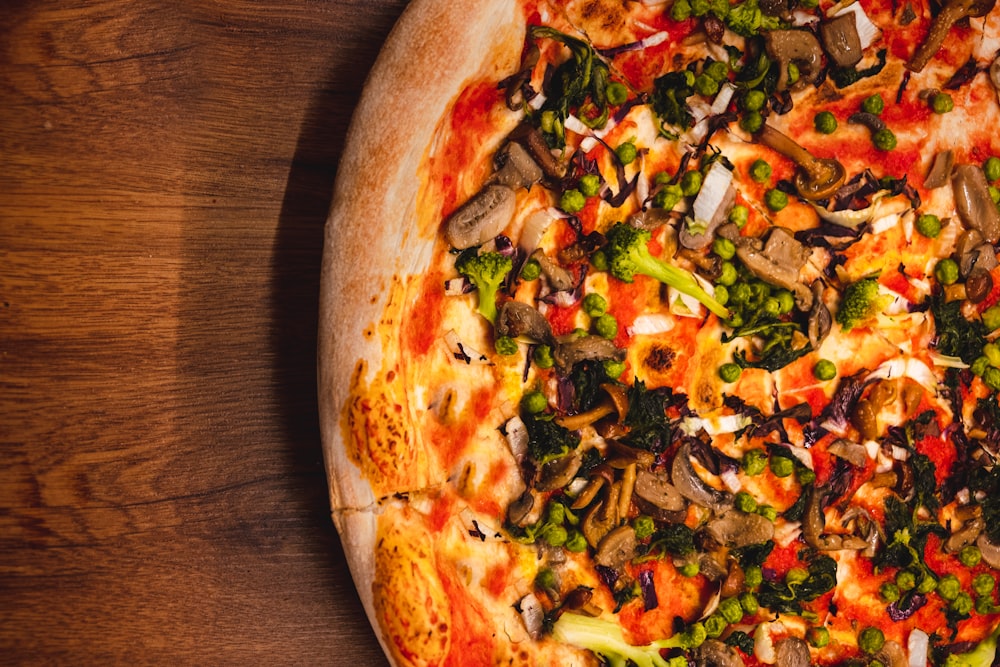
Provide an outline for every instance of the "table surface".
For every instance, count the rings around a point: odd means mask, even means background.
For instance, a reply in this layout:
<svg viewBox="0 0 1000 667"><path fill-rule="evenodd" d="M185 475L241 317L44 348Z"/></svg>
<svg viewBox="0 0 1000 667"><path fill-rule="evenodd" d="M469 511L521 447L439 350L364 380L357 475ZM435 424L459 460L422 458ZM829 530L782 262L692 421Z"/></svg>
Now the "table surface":
<svg viewBox="0 0 1000 667"><path fill-rule="evenodd" d="M31 0L12 0L0 13L0 529L0 663L68 664L148 663L386 665L355 593L329 512L316 409L315 350L322 230L349 118L378 49L406 3L402 0Z"/></svg>

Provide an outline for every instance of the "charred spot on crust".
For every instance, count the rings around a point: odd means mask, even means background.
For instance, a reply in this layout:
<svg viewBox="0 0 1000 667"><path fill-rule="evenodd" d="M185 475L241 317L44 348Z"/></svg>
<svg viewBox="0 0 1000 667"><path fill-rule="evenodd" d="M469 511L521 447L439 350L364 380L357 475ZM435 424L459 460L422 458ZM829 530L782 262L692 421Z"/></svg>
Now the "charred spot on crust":
<svg viewBox="0 0 1000 667"><path fill-rule="evenodd" d="M663 372L667 371L671 368L676 357L676 352L670 347L663 345L654 345L647 354L645 360L645 365L651 369L659 372Z"/></svg>

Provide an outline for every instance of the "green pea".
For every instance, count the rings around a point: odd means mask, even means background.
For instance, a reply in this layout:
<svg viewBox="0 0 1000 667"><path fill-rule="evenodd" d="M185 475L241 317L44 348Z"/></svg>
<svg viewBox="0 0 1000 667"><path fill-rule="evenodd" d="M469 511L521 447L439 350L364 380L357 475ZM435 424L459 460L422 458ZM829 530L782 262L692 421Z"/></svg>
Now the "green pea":
<svg viewBox="0 0 1000 667"><path fill-rule="evenodd" d="M896 574L895 580L896 584L900 590L905 591L913 589L916 585L916 579L914 574L907 570L902 570Z"/></svg>
<svg viewBox="0 0 1000 667"><path fill-rule="evenodd" d="M607 271L609 267L606 253L602 250L596 250L590 257L590 262L596 271Z"/></svg>
<svg viewBox="0 0 1000 667"><path fill-rule="evenodd" d="M836 131L838 124L835 116L830 111L822 111L814 116L814 125L816 130L823 134L831 134Z"/></svg>
<svg viewBox="0 0 1000 667"><path fill-rule="evenodd" d="M994 604L993 600L991 596L981 596L976 598L974 607L977 613L981 615L985 615L995 613L998 608Z"/></svg>
<svg viewBox="0 0 1000 667"><path fill-rule="evenodd" d="M706 634L709 638L715 638L721 635L729 625L724 617L720 613L716 612L709 616L704 622L704 627Z"/></svg>
<svg viewBox="0 0 1000 667"><path fill-rule="evenodd" d="M637 539L643 539L650 536L655 532L656 528L655 522L652 517L645 515L641 515L634 518L632 525Z"/></svg>
<svg viewBox="0 0 1000 667"><path fill-rule="evenodd" d="M993 576L987 573L980 573L973 578L972 585L974 592L981 596L991 595L995 587L995 580Z"/></svg>
<svg viewBox="0 0 1000 667"><path fill-rule="evenodd" d="M667 185L659 190L655 195L652 203L655 207L662 208L666 210L671 210L679 203L683 196L680 185Z"/></svg>
<svg viewBox="0 0 1000 667"><path fill-rule="evenodd" d="M939 216L932 214L922 214L917 219L915 226L917 231L922 235L929 238L937 238L941 231L942 226Z"/></svg>
<svg viewBox="0 0 1000 667"><path fill-rule="evenodd" d="M537 279L541 273L541 268L539 263L535 260L528 260L522 267L520 274L521 278L526 281L532 281Z"/></svg>
<svg viewBox="0 0 1000 667"><path fill-rule="evenodd" d="M761 585L763 581L763 574L760 566L752 565L744 568L744 585L749 589L754 589Z"/></svg>
<svg viewBox="0 0 1000 667"><path fill-rule="evenodd" d="M735 244L731 240L721 237L717 237L712 244L712 250L716 255L725 260L731 259L735 256L736 248Z"/></svg>
<svg viewBox="0 0 1000 667"><path fill-rule="evenodd" d="M682 178L680 184L682 192L685 196L695 196L700 190L703 179L701 172L696 170L690 170L685 173Z"/></svg>
<svg viewBox="0 0 1000 667"><path fill-rule="evenodd" d="M819 627L811 627L807 632L807 638L809 643L816 648L822 648L829 644L830 636L827 628L821 626Z"/></svg>
<svg viewBox="0 0 1000 667"><path fill-rule="evenodd" d="M837 369L835 363L827 359L819 359L813 367L813 376L822 381L828 381L834 379L837 374Z"/></svg>
<svg viewBox="0 0 1000 667"><path fill-rule="evenodd" d="M687 577L693 577L698 575L700 571L700 567L698 561L692 561L683 564L679 569L680 575Z"/></svg>
<svg viewBox="0 0 1000 667"><path fill-rule="evenodd" d="M553 524L548 527L544 534L544 539L549 546L556 547L563 546L566 542L568 538L568 531L562 526Z"/></svg>
<svg viewBox="0 0 1000 667"><path fill-rule="evenodd" d="M982 313L982 321L988 331L993 331L1000 328L1000 304L992 306Z"/></svg>
<svg viewBox="0 0 1000 667"><path fill-rule="evenodd" d="M745 473L750 476L754 476L762 473L767 465L768 456L764 449L758 448L754 448L745 452L742 457L742 466Z"/></svg>
<svg viewBox="0 0 1000 667"><path fill-rule="evenodd" d="M624 142L615 149L615 152L622 164L626 165L631 163L637 158L637 149L634 143L630 142Z"/></svg>
<svg viewBox="0 0 1000 667"><path fill-rule="evenodd" d="M726 363L719 366L718 373L719 377L725 382L729 383L736 382L739 378L742 372L742 370L740 366L734 363Z"/></svg>
<svg viewBox="0 0 1000 667"><path fill-rule="evenodd" d="M937 114L944 114L953 110L954 106L953 100L950 94L939 92L931 98L930 103L932 111Z"/></svg>
<svg viewBox="0 0 1000 667"><path fill-rule="evenodd" d="M543 369L553 368L554 362L551 347L547 345L540 345L534 349L533 356L534 362L538 368Z"/></svg>
<svg viewBox="0 0 1000 667"><path fill-rule="evenodd" d="M718 609L719 613L728 624L736 623L742 620L744 613L738 597L730 597L720 601Z"/></svg>
<svg viewBox="0 0 1000 667"><path fill-rule="evenodd" d="M949 574L943 577L937 582L936 591L939 596L943 599L949 601L955 600L961 590L959 581L955 575Z"/></svg>
<svg viewBox="0 0 1000 667"><path fill-rule="evenodd" d="M897 140L893 132L887 128L885 128L875 132L872 136L873 145L879 150L887 152L893 150L897 144Z"/></svg>
<svg viewBox="0 0 1000 667"><path fill-rule="evenodd" d="M778 515L777 510L773 506L767 505L759 505L757 513L772 522L776 521Z"/></svg>
<svg viewBox="0 0 1000 667"><path fill-rule="evenodd" d="M506 336L499 336L495 342L495 349L497 353L503 356L511 356L518 353L518 344L513 338Z"/></svg>
<svg viewBox="0 0 1000 667"><path fill-rule="evenodd" d="M788 78L788 85L793 85L799 80L800 76L800 71L798 65L794 62L789 62L787 66Z"/></svg>
<svg viewBox="0 0 1000 667"><path fill-rule="evenodd" d="M743 326L744 322L743 316L739 313L734 311L730 311L730 316L728 320L726 320L726 325L734 329Z"/></svg>
<svg viewBox="0 0 1000 667"><path fill-rule="evenodd" d="M740 127L745 131L751 134L755 133L760 130L763 124L763 118L760 112L756 111L747 111L740 120Z"/></svg>
<svg viewBox="0 0 1000 667"><path fill-rule="evenodd" d="M987 368L991 366L989 358L985 356L979 356L974 360L970 366L970 370L976 377L981 377Z"/></svg>
<svg viewBox="0 0 1000 667"><path fill-rule="evenodd" d="M749 209L743 205L735 205L730 211L728 217L728 221L736 225L740 230L744 227L748 221L749 217Z"/></svg>
<svg viewBox="0 0 1000 667"><path fill-rule="evenodd" d="M749 493L744 491L740 491L734 496L734 501L736 508L743 512L748 513L756 512L758 504L755 498Z"/></svg>
<svg viewBox="0 0 1000 667"><path fill-rule="evenodd" d="M608 340L612 340L618 335L618 323L615 317L606 313L594 319L593 323L593 327L596 334Z"/></svg>
<svg viewBox="0 0 1000 667"><path fill-rule="evenodd" d="M752 615L756 614L759 609L759 603L755 595L749 592L744 592L739 597L739 604L745 614Z"/></svg>
<svg viewBox="0 0 1000 667"><path fill-rule="evenodd" d="M602 363L605 373L610 379L618 379L625 372L626 366L625 362L611 359L603 361Z"/></svg>
<svg viewBox="0 0 1000 667"><path fill-rule="evenodd" d="M705 66L703 73L720 83L728 78L730 70L729 66L724 61L714 61Z"/></svg>
<svg viewBox="0 0 1000 667"><path fill-rule="evenodd" d="M992 156L984 161L982 168L987 180L991 182L1000 179L1000 157Z"/></svg>
<svg viewBox="0 0 1000 667"><path fill-rule="evenodd" d="M719 276L716 279L716 283L728 287L733 287L738 278L738 273L734 265L731 262L725 261L721 263ZM735 293L731 293L730 297L735 298Z"/></svg>
<svg viewBox="0 0 1000 667"><path fill-rule="evenodd" d="M783 315L792 312L795 306L794 296L787 290L781 290L777 292L776 297L779 303L779 314Z"/></svg>
<svg viewBox="0 0 1000 667"><path fill-rule="evenodd" d="M814 471L804 467L801 467L798 472L797 477L801 485L805 485L813 483L816 479L816 475Z"/></svg>
<svg viewBox="0 0 1000 667"><path fill-rule="evenodd" d="M576 189L570 189L563 192L560 198L559 206L565 213L574 214L582 210L586 204L586 199L580 190Z"/></svg>
<svg viewBox="0 0 1000 667"><path fill-rule="evenodd" d="M768 296L762 303L761 310L764 314L774 317L780 314L781 307L777 298Z"/></svg>
<svg viewBox="0 0 1000 667"><path fill-rule="evenodd" d="M582 300L581 305L584 312L591 317L599 317L607 312L608 304L606 299L600 294L595 292L587 294Z"/></svg>
<svg viewBox="0 0 1000 667"><path fill-rule="evenodd" d="M785 208L789 202L787 194L777 189L770 189L765 194L765 203L772 211L777 212Z"/></svg>
<svg viewBox="0 0 1000 667"><path fill-rule="evenodd" d="M575 553L581 553L586 551L588 547L587 541L584 535L578 531L574 530L569 532L568 536L563 546L569 551Z"/></svg>
<svg viewBox="0 0 1000 667"><path fill-rule="evenodd" d="M1000 369L992 366L984 370L982 377L985 384L991 389L996 391L1000 391Z"/></svg>
<svg viewBox="0 0 1000 667"><path fill-rule="evenodd" d="M961 615L966 615L970 613L973 607L973 602L971 596L962 590L949 605L952 610Z"/></svg>
<svg viewBox="0 0 1000 667"><path fill-rule="evenodd" d="M586 174L580 178L579 184L579 188L582 194L587 197L591 197L597 195L600 189L600 177L595 174Z"/></svg>
<svg viewBox="0 0 1000 667"><path fill-rule="evenodd" d="M729 299L729 292L726 286L722 285L715 285L713 291L713 295L715 299L719 303L724 306L728 303Z"/></svg>
<svg viewBox="0 0 1000 667"><path fill-rule="evenodd" d="M749 172L751 178L755 181L761 183L767 182L770 178L772 174L772 168L767 162L761 159L757 159L751 164Z"/></svg>
<svg viewBox="0 0 1000 667"><path fill-rule="evenodd" d="M879 629L874 627L867 627L861 631L858 637L858 645L860 649L866 653L871 654L877 653L883 647L885 640L883 632Z"/></svg>
<svg viewBox="0 0 1000 667"><path fill-rule="evenodd" d="M928 573L924 573L923 578L916 586L916 592L923 594L928 594L934 591L937 585L937 580Z"/></svg>
<svg viewBox="0 0 1000 667"><path fill-rule="evenodd" d="M938 281L945 285L950 285L956 283L959 277L959 268L957 262L949 258L944 258L937 263L934 269L934 274Z"/></svg>
<svg viewBox="0 0 1000 667"><path fill-rule="evenodd" d="M769 466L773 474L780 478L789 477L794 471L794 465L792 461L786 457L782 456L769 456Z"/></svg>
<svg viewBox="0 0 1000 667"><path fill-rule="evenodd" d="M744 96L742 102L742 106L745 111L760 111L765 105L767 98L766 94L759 90L749 90Z"/></svg>
<svg viewBox="0 0 1000 667"><path fill-rule="evenodd" d="M884 109L884 101L880 94L875 94L868 97L862 102L861 107L862 111L880 116Z"/></svg>
<svg viewBox="0 0 1000 667"><path fill-rule="evenodd" d="M523 410L530 414L538 414L544 411L548 406L548 402L544 394L539 391L532 391L524 394L521 401L521 406Z"/></svg>
<svg viewBox="0 0 1000 667"><path fill-rule="evenodd" d="M708 97L717 94L719 89L719 81L705 73L702 73L696 77L694 87L695 91L701 95Z"/></svg>
<svg viewBox="0 0 1000 667"><path fill-rule="evenodd" d="M899 588L895 583L889 582L884 582L879 589L879 594L882 599L887 602L890 603L897 601L900 597L901 593Z"/></svg>
<svg viewBox="0 0 1000 667"><path fill-rule="evenodd" d="M615 105L623 104L628 98L628 90L626 86L619 82L612 82L606 87L605 94L608 103Z"/></svg>
<svg viewBox="0 0 1000 667"><path fill-rule="evenodd" d="M982 346L982 355L986 357L991 365L995 367L1000 367L1000 345L991 342Z"/></svg>
<svg viewBox="0 0 1000 667"><path fill-rule="evenodd" d="M809 578L809 573L807 569L799 567L791 567L785 577L785 582L790 585L794 585L799 584L805 581Z"/></svg>
<svg viewBox="0 0 1000 667"><path fill-rule="evenodd" d="M988 191L991 199L994 204L1000 203L1000 189L992 185L988 185Z"/></svg>

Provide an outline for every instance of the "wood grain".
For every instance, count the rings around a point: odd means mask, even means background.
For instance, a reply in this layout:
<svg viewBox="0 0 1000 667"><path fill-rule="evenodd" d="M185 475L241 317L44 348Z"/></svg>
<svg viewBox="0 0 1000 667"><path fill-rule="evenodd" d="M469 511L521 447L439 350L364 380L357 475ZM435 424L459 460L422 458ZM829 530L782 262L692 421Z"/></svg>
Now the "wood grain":
<svg viewBox="0 0 1000 667"><path fill-rule="evenodd" d="M360 608L328 510L315 406L315 330L322 228L350 113L379 47L404 5L404 0L137 2L39 0L6 4L0 24L0 599L0 664L386 664Z"/></svg>

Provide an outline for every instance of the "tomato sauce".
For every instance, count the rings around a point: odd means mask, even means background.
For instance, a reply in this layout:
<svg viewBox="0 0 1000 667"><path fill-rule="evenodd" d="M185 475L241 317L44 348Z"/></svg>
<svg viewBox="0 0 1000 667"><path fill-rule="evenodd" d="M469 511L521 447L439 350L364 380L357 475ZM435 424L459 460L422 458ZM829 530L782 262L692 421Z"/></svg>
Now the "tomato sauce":
<svg viewBox="0 0 1000 667"><path fill-rule="evenodd" d="M423 281L421 289L412 308L407 310L407 317L414 321L402 327L402 348L405 356L419 357L425 355L439 336L440 324L444 310L443 302L446 296L442 286L445 277L437 270L428 280Z"/></svg>

